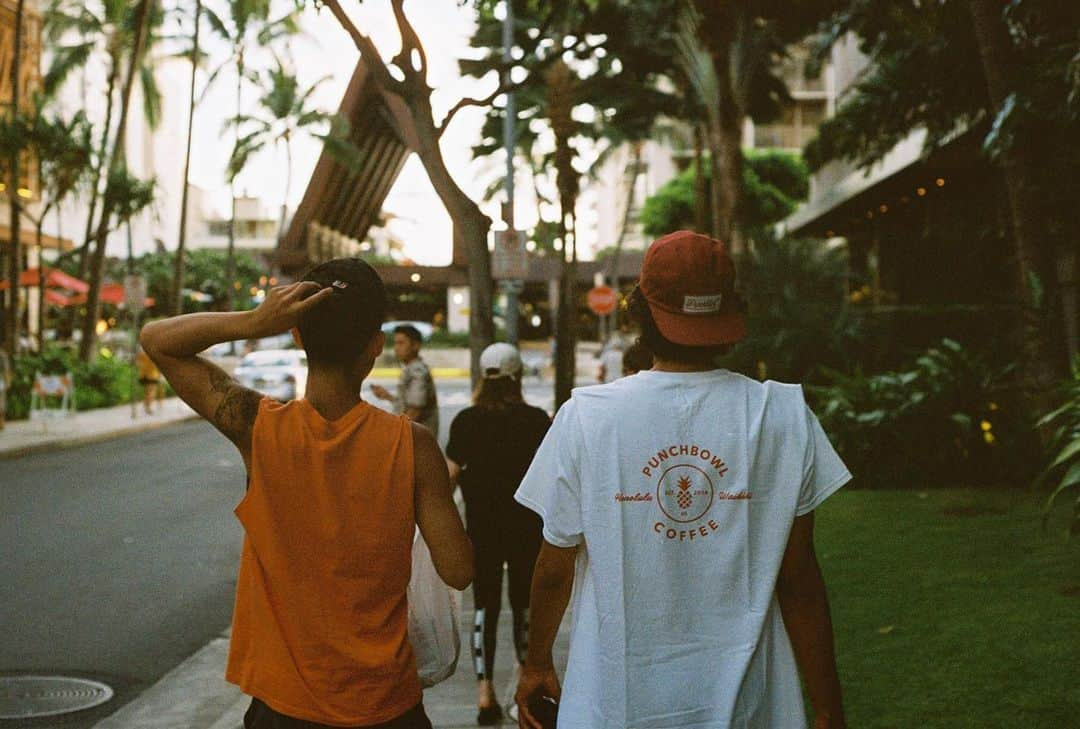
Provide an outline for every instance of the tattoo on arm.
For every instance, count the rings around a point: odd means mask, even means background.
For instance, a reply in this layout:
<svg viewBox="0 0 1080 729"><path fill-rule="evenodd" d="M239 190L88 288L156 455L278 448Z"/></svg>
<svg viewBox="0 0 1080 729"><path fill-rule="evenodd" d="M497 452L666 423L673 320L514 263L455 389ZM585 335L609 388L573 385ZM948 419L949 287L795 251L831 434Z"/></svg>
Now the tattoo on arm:
<svg viewBox="0 0 1080 729"><path fill-rule="evenodd" d="M223 371L215 367L209 371L211 389L222 396L214 412L213 423L239 447L249 446L252 430L262 396L258 393L240 385Z"/></svg>

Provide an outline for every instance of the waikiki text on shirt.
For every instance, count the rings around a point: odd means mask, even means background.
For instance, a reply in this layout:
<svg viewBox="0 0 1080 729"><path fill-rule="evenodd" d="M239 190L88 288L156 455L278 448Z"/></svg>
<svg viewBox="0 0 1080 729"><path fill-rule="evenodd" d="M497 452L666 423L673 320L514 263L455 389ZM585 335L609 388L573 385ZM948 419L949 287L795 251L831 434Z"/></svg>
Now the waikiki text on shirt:
<svg viewBox="0 0 1080 729"><path fill-rule="evenodd" d="M689 373L646 371L610 384L577 389L558 414L515 498L542 516L546 541L561 548L580 545L574 589L570 652L558 719L560 729L624 728L629 729L803 729L806 720L796 664L774 592L779 568L794 518L809 513L851 478L805 401L800 386L757 381L723 370Z"/></svg>

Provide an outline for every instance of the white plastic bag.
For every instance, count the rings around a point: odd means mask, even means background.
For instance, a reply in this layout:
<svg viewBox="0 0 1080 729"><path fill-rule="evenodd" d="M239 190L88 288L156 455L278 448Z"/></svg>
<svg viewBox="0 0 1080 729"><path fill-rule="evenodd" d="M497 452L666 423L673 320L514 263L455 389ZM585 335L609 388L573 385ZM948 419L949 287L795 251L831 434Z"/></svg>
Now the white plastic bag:
<svg viewBox="0 0 1080 729"><path fill-rule="evenodd" d="M429 549L418 530L414 536L412 551L412 572L407 594L409 613L409 638L414 651L421 685L426 689L450 677L456 670L460 647L458 594L445 584L436 572Z"/></svg>

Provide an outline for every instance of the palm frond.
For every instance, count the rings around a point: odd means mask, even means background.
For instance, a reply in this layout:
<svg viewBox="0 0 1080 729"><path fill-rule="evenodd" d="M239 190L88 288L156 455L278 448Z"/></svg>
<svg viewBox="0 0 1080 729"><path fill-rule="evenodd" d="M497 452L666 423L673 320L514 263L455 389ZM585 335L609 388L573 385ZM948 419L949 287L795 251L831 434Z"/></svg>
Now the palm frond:
<svg viewBox="0 0 1080 729"><path fill-rule="evenodd" d="M162 95L157 83L152 64L144 63L139 66L140 85L143 93L143 112L147 123L151 130L155 130L160 123L162 112Z"/></svg>
<svg viewBox="0 0 1080 729"><path fill-rule="evenodd" d="M51 98L61 88L72 72L85 66L96 45L93 41L74 45L60 47L55 50L51 65L42 81L42 87L47 97Z"/></svg>

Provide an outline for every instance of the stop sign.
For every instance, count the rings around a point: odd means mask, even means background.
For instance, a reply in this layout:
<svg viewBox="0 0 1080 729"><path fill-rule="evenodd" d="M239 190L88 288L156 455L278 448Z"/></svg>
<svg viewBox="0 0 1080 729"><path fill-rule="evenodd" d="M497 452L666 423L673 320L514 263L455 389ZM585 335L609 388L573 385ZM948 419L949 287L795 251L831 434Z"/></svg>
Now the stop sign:
<svg viewBox="0 0 1080 729"><path fill-rule="evenodd" d="M587 304L590 310L598 315L607 315L614 312L618 304L618 300L616 292L610 287L601 285L593 288L587 294Z"/></svg>

